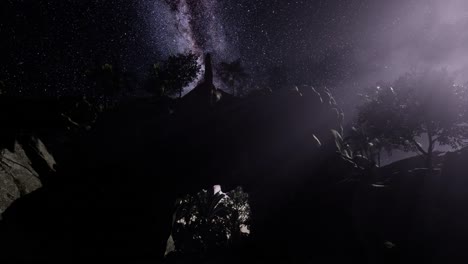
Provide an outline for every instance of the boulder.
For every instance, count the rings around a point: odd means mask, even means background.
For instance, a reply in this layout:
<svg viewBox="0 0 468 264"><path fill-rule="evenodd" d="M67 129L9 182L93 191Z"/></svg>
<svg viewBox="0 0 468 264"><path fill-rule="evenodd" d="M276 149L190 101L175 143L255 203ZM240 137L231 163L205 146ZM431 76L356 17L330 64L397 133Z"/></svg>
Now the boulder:
<svg viewBox="0 0 468 264"><path fill-rule="evenodd" d="M41 187L41 182L38 174L31 165L31 161L26 154L22 146L16 142L14 146L14 151L12 152L5 148L0 155L0 214L4 212L10 205L14 201L20 197L29 193Z"/></svg>
<svg viewBox="0 0 468 264"><path fill-rule="evenodd" d="M42 179L40 173L45 168L50 172L54 172L55 161L53 157L48 151L46 147L41 140L31 136L28 140L22 140L21 143L15 140L13 150L6 149L0 150L0 215L17 199L34 191L42 187Z"/></svg>

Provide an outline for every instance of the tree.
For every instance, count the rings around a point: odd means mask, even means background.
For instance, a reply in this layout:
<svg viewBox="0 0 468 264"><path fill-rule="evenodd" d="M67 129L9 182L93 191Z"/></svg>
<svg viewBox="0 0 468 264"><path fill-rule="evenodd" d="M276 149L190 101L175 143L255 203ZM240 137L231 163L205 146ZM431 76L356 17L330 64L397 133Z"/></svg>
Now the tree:
<svg viewBox="0 0 468 264"><path fill-rule="evenodd" d="M344 140L348 144L352 151L354 156L359 156L365 158L370 161L372 161L380 167L381 165L381 155L383 151L385 151L390 154L392 150L392 145L386 139L381 137L378 135L373 135L374 130L365 126L369 123L363 123L353 126Z"/></svg>
<svg viewBox="0 0 468 264"><path fill-rule="evenodd" d="M436 145L447 145L455 149L467 145L468 133L468 127L466 109L466 87L455 85L453 80L445 70L431 71L420 73L410 73L406 74L394 82L393 86L389 85L378 86L365 95L365 103L359 108L358 121L358 126L366 129L366 134L389 144L393 148L399 148L405 151L416 151L424 157L427 169L432 169L433 153ZM421 143L420 139L425 137L427 141L426 146Z"/></svg>
<svg viewBox="0 0 468 264"><path fill-rule="evenodd" d="M239 59L230 63L224 62L221 63L218 72L222 81L229 87L232 89L232 93L235 97L237 90L237 95L240 96L244 95L243 83L245 79L248 75L246 73L244 68L242 67L240 59Z"/></svg>
<svg viewBox="0 0 468 264"><path fill-rule="evenodd" d="M250 207L247 195L240 186L227 193L223 193L220 189L216 191L216 185L213 192L203 190L193 195L188 195L178 200L176 210L173 217L173 228L171 236L174 246L172 250L175 253L180 255L196 253L208 254L225 249L239 242L250 233L249 228L250 224Z"/></svg>
<svg viewBox="0 0 468 264"><path fill-rule="evenodd" d="M160 95L174 95L178 94L179 98L182 97L183 89L197 78L201 68L198 62L198 57L191 53L186 54L171 55L167 60L162 63L153 65L153 76L155 80L155 88L159 90Z"/></svg>
<svg viewBox="0 0 468 264"><path fill-rule="evenodd" d="M109 97L114 95L118 92L122 90L124 85L124 81L122 72L111 64L106 63L87 71L86 75L91 82L94 87L93 93L93 97L103 97L101 96Z"/></svg>

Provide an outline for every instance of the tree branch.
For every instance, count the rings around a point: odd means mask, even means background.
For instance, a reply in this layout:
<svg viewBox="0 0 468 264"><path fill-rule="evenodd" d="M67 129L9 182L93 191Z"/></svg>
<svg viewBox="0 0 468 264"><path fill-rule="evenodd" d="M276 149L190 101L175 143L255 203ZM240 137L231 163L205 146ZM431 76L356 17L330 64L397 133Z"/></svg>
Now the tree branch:
<svg viewBox="0 0 468 264"><path fill-rule="evenodd" d="M413 139L411 140L414 145L416 146L417 150L421 152L424 155L428 155L428 154L415 139Z"/></svg>

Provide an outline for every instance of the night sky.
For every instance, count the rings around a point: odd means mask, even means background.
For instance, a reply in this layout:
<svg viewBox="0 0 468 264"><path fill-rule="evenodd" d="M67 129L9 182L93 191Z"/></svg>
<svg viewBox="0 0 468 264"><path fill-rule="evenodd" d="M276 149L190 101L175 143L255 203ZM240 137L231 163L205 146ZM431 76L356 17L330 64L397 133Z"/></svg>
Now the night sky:
<svg viewBox="0 0 468 264"><path fill-rule="evenodd" d="M134 1L114 0L100 1L92 0L7 0L0 3L1 21L0 27L2 51L1 80L15 85L26 91L58 91L65 93L87 89L81 81L84 71L94 65L111 63L140 77L147 73L151 64L172 54L188 51L198 53L213 52L215 62L230 61L241 58L255 85L266 86L271 75L280 70L289 85L311 84L329 86L340 98L346 98L359 89L379 81L391 81L407 71L446 67L457 76L459 81L466 81L468 62L468 5L465 0L295 0L142 0Z"/></svg>

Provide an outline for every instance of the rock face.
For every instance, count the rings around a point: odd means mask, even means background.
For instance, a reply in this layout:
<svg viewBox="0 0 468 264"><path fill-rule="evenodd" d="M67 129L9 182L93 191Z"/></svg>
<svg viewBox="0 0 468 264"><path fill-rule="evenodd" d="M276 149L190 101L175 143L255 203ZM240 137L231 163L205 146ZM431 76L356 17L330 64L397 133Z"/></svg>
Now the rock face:
<svg viewBox="0 0 468 264"><path fill-rule="evenodd" d="M178 184L176 191L190 193L195 188L219 183L224 186L243 186L251 198L252 214L252 241L255 245L250 255L256 258L253 262L268 262L280 259L290 262L305 260L323 262L332 258L337 261L349 258L356 246L352 237L351 216L344 211L352 199L352 186L346 187L335 184L352 174L352 169L337 155L332 130L341 131L342 114L328 91L324 89L318 90L305 86L304 87L268 93L264 95L252 95L229 104L217 103L201 115L189 108L182 108L183 126L177 129L166 142L167 147L161 149L169 157L184 153L183 166L172 165L171 176ZM307 211L304 222L299 220L302 216L302 208ZM280 227L295 227L293 230ZM175 161L167 160L167 164Z"/></svg>
<svg viewBox="0 0 468 264"><path fill-rule="evenodd" d="M37 170L33 164L37 164L38 161L42 161L42 165L49 168L52 172L56 161L48 151L44 144L39 139L31 138L26 146L16 141L12 150L6 149L1 150L0 155L0 215L17 199L34 191L42 187L41 178Z"/></svg>
<svg viewBox="0 0 468 264"><path fill-rule="evenodd" d="M352 185L336 184L352 173L352 168L340 159L331 130L341 131L342 115L329 91L303 87L230 100L221 99L212 105L212 84L208 75L206 84L172 105L163 102L145 107L144 114L152 116L142 122L140 113L115 111L102 118L91 135L84 140L80 151L74 155L74 163L60 170L60 181L39 190L18 201L5 212L0 231L9 231L0 248L7 248L5 257L17 260L27 258L46 260L72 256L85 259L96 257L123 258L162 257L166 248L165 244L170 234L174 204L178 197L217 184L231 188L241 185L249 195L252 211L252 253L259 262L269 262L282 258L287 262L298 260L324 262L332 256L336 260L346 260L354 253L356 246L353 239L351 215L346 211L352 198ZM22 249L14 248L14 244L22 244ZM174 111L163 111L164 105Z"/></svg>
<svg viewBox="0 0 468 264"><path fill-rule="evenodd" d="M151 102L135 102L102 118L90 135L77 143L70 164L60 169L55 181L13 203L4 214L0 226L0 258L11 260L61 260L72 257L85 259L105 257L108 261L128 259L131 263L141 258L160 259L164 254L170 233L175 200L182 196L219 183L229 189L240 185L248 193L252 214L250 248L249 257L241 260L231 259L232 263L252 262L275 263L280 259L287 263L453 263L444 259L447 255L467 258L462 246L466 245L468 215L466 210L468 206L467 149L446 155L441 177L421 179L420 171L404 172L400 181L394 181L387 187L349 177L362 173L338 154L332 130L340 132L343 115L329 91L306 87L251 95L241 99L211 102L213 87L208 74L206 81L186 99ZM4 186L0 191L3 209L15 199L37 188L53 170L54 160L39 140L27 139L11 144L3 151L2 162L7 158L12 160L0 174ZM406 170L406 164L401 163L384 175ZM398 261L379 262L386 254Z"/></svg>
<svg viewBox="0 0 468 264"><path fill-rule="evenodd" d="M0 212L3 212L12 202L20 197L29 193L41 187L41 184L38 173L32 168L30 159L27 156L21 145L15 142L14 152L5 149L0 157L1 161L1 165L0 178L2 183L0 186Z"/></svg>

